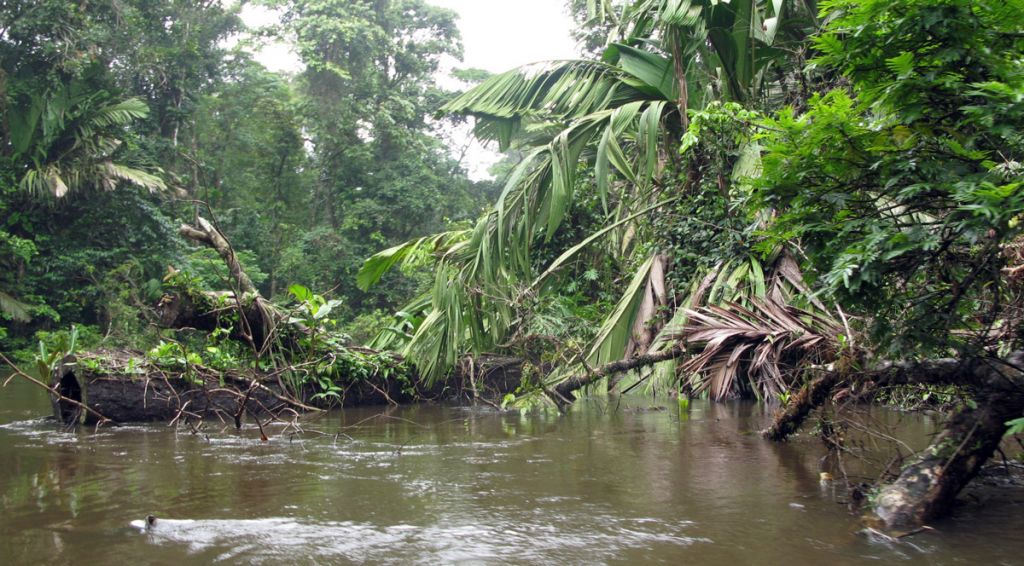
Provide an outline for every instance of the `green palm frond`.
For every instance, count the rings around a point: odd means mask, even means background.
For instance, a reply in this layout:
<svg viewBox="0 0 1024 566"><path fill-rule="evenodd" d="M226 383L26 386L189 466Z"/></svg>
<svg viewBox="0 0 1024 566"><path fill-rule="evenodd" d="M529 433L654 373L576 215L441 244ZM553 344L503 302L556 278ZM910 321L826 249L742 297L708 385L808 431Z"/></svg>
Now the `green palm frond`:
<svg viewBox="0 0 1024 566"><path fill-rule="evenodd" d="M566 122L632 99L642 98L641 93L625 89L619 78L620 70L600 62L571 60L529 65L496 75L446 104L440 111L446 114L472 115L478 119L475 132L480 139L498 141L502 151L509 146L513 137L521 131L525 121L551 121Z"/></svg>
<svg viewBox="0 0 1024 566"><path fill-rule="evenodd" d="M516 323L515 309L524 293L552 292L544 283L582 249L608 237L611 256L635 264L630 254L643 248L642 215L666 202L659 176L676 151L686 111L717 93L741 102L759 95L765 68L778 53L767 50L783 25L786 13L778 0L638 0L618 11L612 2L594 2L590 15L612 21L618 28L601 61L558 61L527 66L494 76L448 103L440 112L475 117L478 138L498 141L503 150L516 141L527 155L512 172L494 208L482 217L469 235L439 259L430 303L404 350L427 376L441 376L464 352L481 352L501 345ZM656 252L641 265L612 314L602 327L587 362L600 363L625 355L632 336L650 317L657 284L650 278ZM547 267L534 264L538 244L552 240L574 205L584 169L594 172L594 187L606 216L606 226L568 249ZM767 291L764 272L748 261L721 270L713 285L703 290L715 303L738 299L743 282L752 282L752 296L760 300ZM371 284L410 249L401 246L382 252L366 263L360 284ZM666 345L664 337L633 345L642 348ZM681 314L675 324L684 324L687 318Z"/></svg>
<svg viewBox="0 0 1024 566"><path fill-rule="evenodd" d="M455 245L466 240L472 231L466 230L444 232L412 240L377 253L366 260L357 275L357 284L359 288L365 291L378 282L384 274L397 264L408 265L418 261L422 261L424 256L445 253L452 250Z"/></svg>
<svg viewBox="0 0 1024 566"><path fill-rule="evenodd" d="M154 192L165 190L167 187L164 181L158 177L143 170L117 164L110 161L104 161L97 166L96 177L104 188L113 191L119 181L127 182L148 190Z"/></svg>
<svg viewBox="0 0 1024 566"><path fill-rule="evenodd" d="M637 270L613 311L605 320L599 330L588 355L588 363L593 364L604 364L619 359L623 357L630 339L640 306L649 288L648 280L657 256L651 256Z"/></svg>
<svg viewBox="0 0 1024 566"><path fill-rule="evenodd" d="M148 116L149 113L148 108L144 102L136 98L130 98L124 100L103 106L96 110L89 118L89 124L90 128L104 128L114 126L121 126L129 124L138 119L142 119Z"/></svg>
<svg viewBox="0 0 1024 566"><path fill-rule="evenodd" d="M13 320L20 322L28 322L31 318L31 310L32 306L20 301L8 293L0 292L0 313Z"/></svg>
<svg viewBox="0 0 1024 566"><path fill-rule="evenodd" d="M72 192L88 188L112 189L122 182L131 183L151 191L163 190L167 186L157 175L113 161L115 153L122 144L126 126L149 115L147 106L139 99L112 100L108 93L91 91L80 80L69 85L16 102L9 112L11 126L10 139L16 155L24 164L24 171L19 182L19 189L37 195L61 198Z"/></svg>

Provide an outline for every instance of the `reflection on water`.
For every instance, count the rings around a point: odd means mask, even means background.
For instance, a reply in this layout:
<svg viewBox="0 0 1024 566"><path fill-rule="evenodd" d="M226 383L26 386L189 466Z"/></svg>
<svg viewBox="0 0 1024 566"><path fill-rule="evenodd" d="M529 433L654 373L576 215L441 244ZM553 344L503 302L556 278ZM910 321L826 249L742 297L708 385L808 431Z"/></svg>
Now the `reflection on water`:
<svg viewBox="0 0 1024 566"><path fill-rule="evenodd" d="M755 433L767 420L763 410L751 404L694 404L688 412L642 410L642 401L596 401L575 407L569 415L508 413L430 406L349 410L303 420L304 434L282 434L284 427L268 428L272 441L263 444L255 427L240 431L208 425L200 435L156 425L64 432L39 417L48 411L45 395L19 383L0 392L0 564L73 563L78 564L335 563L607 563L798 564L892 562L939 564L1014 563L1024 549L1023 494L1005 489L983 505L968 502L953 520L938 524L939 531L914 537L911 544L886 544L857 535L857 519L846 510L843 491L820 485L819 472L829 466L819 441L807 436L781 446L764 441ZM904 417L896 429L908 443L922 447L933 425L921 417ZM159 517L154 528L140 531L129 524L150 514ZM896 425L900 415L876 411L868 417ZM870 468L848 461L848 472L870 474ZM856 442L872 450L870 438Z"/></svg>

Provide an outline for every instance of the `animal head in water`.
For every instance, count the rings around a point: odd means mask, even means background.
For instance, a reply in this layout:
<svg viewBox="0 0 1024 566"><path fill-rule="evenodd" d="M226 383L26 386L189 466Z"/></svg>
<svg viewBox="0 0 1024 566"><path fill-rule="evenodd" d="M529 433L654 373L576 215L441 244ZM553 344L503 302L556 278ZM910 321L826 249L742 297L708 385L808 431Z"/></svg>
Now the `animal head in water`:
<svg viewBox="0 0 1024 566"><path fill-rule="evenodd" d="M134 520L130 522L130 526L143 532L148 531L156 527L157 519L154 515L148 515L142 520Z"/></svg>

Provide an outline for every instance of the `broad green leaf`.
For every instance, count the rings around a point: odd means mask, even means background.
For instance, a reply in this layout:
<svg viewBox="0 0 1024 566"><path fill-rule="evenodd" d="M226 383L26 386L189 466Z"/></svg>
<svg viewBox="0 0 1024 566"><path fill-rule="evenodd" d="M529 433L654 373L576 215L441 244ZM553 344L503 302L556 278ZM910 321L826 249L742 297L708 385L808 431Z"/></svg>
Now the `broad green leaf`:
<svg viewBox="0 0 1024 566"><path fill-rule="evenodd" d="M297 301L302 302L308 301L313 297L313 293L305 286L297 284L289 285L289 293L294 296Z"/></svg>
<svg viewBox="0 0 1024 566"><path fill-rule="evenodd" d="M651 255L639 268L617 304L615 309L602 325L598 332L588 356L589 363L596 365L607 363L621 358L628 342L637 310L641 302L648 278L655 256Z"/></svg>
<svg viewBox="0 0 1024 566"><path fill-rule="evenodd" d="M619 65L621 69L658 93L666 100L675 101L678 97L679 92L672 59L622 44L615 44L619 54Z"/></svg>

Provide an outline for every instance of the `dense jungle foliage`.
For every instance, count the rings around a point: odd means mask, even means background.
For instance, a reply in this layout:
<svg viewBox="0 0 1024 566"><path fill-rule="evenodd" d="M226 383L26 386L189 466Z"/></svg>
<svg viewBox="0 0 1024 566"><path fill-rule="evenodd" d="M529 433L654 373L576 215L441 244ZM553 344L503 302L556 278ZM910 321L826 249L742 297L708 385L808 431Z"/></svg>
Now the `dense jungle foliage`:
<svg viewBox="0 0 1024 566"><path fill-rule="evenodd" d="M683 344L694 357L668 356L619 385L725 396L783 397L807 377L798 369L842 360L854 365L873 359L915 359L922 356L997 357L1020 348L1019 268L1021 193L1022 3L943 0L786 2L649 1L576 3L585 58L518 69L496 76L445 105L444 112L475 117L477 135L523 153L496 205L470 230L412 242L377 255L367 263L366 281L407 253L430 251L438 262L432 295L404 310L421 313L406 336L383 336L382 345L397 341L423 372L440 377L466 353L516 348L539 365L558 366L545 385L588 384L605 375L594 368L642 353L667 353ZM576 305L600 305L598 319Z"/></svg>
<svg viewBox="0 0 1024 566"><path fill-rule="evenodd" d="M382 315L423 288L425 275L412 270L368 291L357 289L354 275L367 255L408 238L460 226L475 218L496 195L493 182L472 182L448 149L444 133L452 121L434 119L434 112L455 94L438 86L439 66L445 56L459 57L461 47L454 13L417 0L393 2L306 1L261 3L281 14L280 24L267 29L245 29L238 4L202 1L83 2L33 1L0 3L0 102L3 114L0 200L0 351L34 346L34 338L78 326L80 345L150 346L157 337L152 311L169 271L187 273L208 289L230 289L221 260L210 250L187 245L177 232L179 223L210 213L230 239L252 280L266 296L287 301L289 285L302 284L340 301L332 316L360 341L375 333ZM272 73L253 60L251 44L278 39L294 44L304 66L290 73Z"/></svg>
<svg viewBox="0 0 1024 566"><path fill-rule="evenodd" d="M468 356L498 353L527 359L523 399L538 391L554 399L610 376L610 388L783 399L807 378L800 367L934 356L1003 356L1020 348L1020 295L1024 8L1020 2L825 0L571 0L565 6L576 22L580 59L536 64L493 76L474 70L455 70L468 90L454 93L438 86L443 62L462 53L454 13L420 0L262 0L280 16L277 25L246 30L237 5L194 1L73 3L41 0L0 6L3 114L0 341L7 351L77 323L79 341L152 347L161 340L151 308L169 284L231 289L224 265L212 250L186 244L175 227L204 214L228 236L253 284L272 302L302 306L311 288L328 308L313 323L373 348L398 352L430 380L442 379ZM476 137L492 142L507 154L498 182L471 182L449 150L452 124L472 123ZM293 74L270 72L252 60L250 44L270 39L292 43L304 66ZM626 375L601 369L643 355L655 356Z"/></svg>

